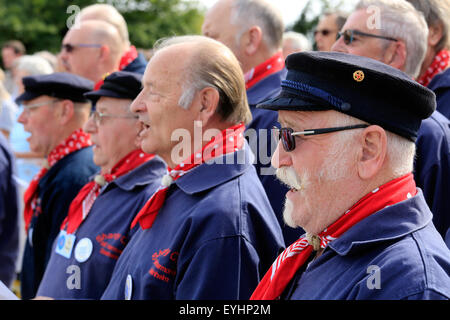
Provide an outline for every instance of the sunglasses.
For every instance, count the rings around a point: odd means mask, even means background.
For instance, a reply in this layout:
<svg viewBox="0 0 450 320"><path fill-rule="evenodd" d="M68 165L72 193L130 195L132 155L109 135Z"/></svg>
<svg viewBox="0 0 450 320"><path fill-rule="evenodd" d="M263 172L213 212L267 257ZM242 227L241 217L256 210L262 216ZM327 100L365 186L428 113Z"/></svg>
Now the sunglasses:
<svg viewBox="0 0 450 320"><path fill-rule="evenodd" d="M302 131L296 132L291 128L284 127L280 129L276 127L273 127L273 130L276 140L279 141L281 140L283 147L286 152L290 152L294 150L296 146L295 141L295 137L301 135L308 136L328 133L340 131L364 128L370 126L366 124L357 124L359 125L345 126L328 128L314 129L309 129Z"/></svg>
<svg viewBox="0 0 450 320"><path fill-rule="evenodd" d="M321 30L315 30L314 33L314 37L319 33L323 36L325 37L334 32L335 32L335 30L323 29Z"/></svg>
<svg viewBox="0 0 450 320"><path fill-rule="evenodd" d="M80 47L87 48L99 48L103 45L99 44L71 44L67 43L62 45L62 51L65 51L69 53L73 52L76 48Z"/></svg>
<svg viewBox="0 0 450 320"><path fill-rule="evenodd" d="M370 34L366 33L356 30L346 30L343 32L338 32L337 36L336 41L341 37L343 37L343 40L346 45L348 45L352 43L355 35L377 38L397 42L398 40L394 38L385 36Z"/></svg>

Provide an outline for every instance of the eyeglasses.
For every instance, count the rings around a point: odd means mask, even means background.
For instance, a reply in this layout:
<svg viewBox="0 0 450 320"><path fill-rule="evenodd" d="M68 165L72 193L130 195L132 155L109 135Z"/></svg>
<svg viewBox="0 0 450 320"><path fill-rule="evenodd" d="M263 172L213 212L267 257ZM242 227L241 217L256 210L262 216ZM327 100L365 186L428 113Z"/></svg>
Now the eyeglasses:
<svg viewBox="0 0 450 320"><path fill-rule="evenodd" d="M120 115L108 114L100 112L96 110L92 110L90 116L94 121L97 126L98 126L102 123L102 119L107 118L121 118L138 119L138 116L129 114L127 115Z"/></svg>
<svg viewBox="0 0 450 320"><path fill-rule="evenodd" d="M349 130L368 127L370 125L364 124L357 124L359 125L346 126L326 128L316 129L309 129L302 131L294 132L292 128L281 128L273 127L273 132L277 141L281 140L283 147L286 152L290 152L294 150L296 146L295 141L295 137L302 135L306 136L322 134L340 131Z"/></svg>
<svg viewBox="0 0 450 320"><path fill-rule="evenodd" d="M342 35L344 43L347 45L351 44L355 39L354 40L354 35L356 35L370 37L388 40L397 42L398 40L394 38L385 36L370 34L366 33L356 30L346 30L343 32L338 32L336 40L338 40Z"/></svg>
<svg viewBox="0 0 450 320"><path fill-rule="evenodd" d="M103 45L99 44L86 44L80 43L82 44L73 44L67 43L62 45L62 51L64 51L64 50L69 53L73 52L74 49L78 47L89 48L99 48Z"/></svg>
<svg viewBox="0 0 450 320"><path fill-rule="evenodd" d="M58 101L60 101L60 99L55 99L51 100L38 103L25 105L24 103L23 105L24 111L28 116L33 108L34 109L44 106L48 105L52 105L54 103Z"/></svg>
<svg viewBox="0 0 450 320"><path fill-rule="evenodd" d="M323 36L325 37L334 32L336 32L336 30L324 29L320 30L315 30L313 34L315 38L318 33L319 33Z"/></svg>

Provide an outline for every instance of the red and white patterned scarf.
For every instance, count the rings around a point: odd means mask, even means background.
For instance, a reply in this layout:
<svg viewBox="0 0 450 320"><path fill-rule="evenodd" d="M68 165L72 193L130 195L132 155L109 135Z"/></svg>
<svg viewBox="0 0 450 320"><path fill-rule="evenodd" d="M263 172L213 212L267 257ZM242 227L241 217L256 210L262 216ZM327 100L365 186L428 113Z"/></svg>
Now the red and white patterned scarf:
<svg viewBox="0 0 450 320"><path fill-rule="evenodd" d="M246 126L242 123L226 129L216 136L199 151L195 152L186 160L174 168L168 168L168 172L162 179L161 185L136 216L131 225L132 229L138 222L142 229L150 229L156 217L158 212L163 205L166 197L167 192L171 184L190 171L207 161L219 156L235 152L243 147L244 143L244 138L243 133Z"/></svg>
<svg viewBox="0 0 450 320"><path fill-rule="evenodd" d="M71 153L91 145L90 135L81 129L78 129L71 134L68 138L52 150L47 157L47 164L35 175L24 194L24 202L25 204L24 213L25 228L27 232L34 213L37 215L40 213L37 209L38 191L38 185L41 178L45 176L49 169L60 160Z"/></svg>
<svg viewBox="0 0 450 320"><path fill-rule="evenodd" d="M292 244L279 255L269 270L265 275L251 296L250 300L271 300L278 299L296 273L308 259L314 250L327 247L328 243L336 239L349 229L360 221L374 213L384 208L405 200L417 194L415 181L411 173L393 180L377 188L362 198L343 215L336 221L323 231L316 236L305 235Z"/></svg>
<svg viewBox="0 0 450 320"><path fill-rule="evenodd" d="M69 208L68 214L61 226L61 230L65 228L67 233L71 234L75 232L88 215L92 206L99 194L101 189L105 184L110 182L138 167L144 163L151 160L155 155L145 154L142 150L138 149L131 152L123 158L111 169L110 173L107 173L96 175L94 180L85 185L74 199Z"/></svg>
<svg viewBox="0 0 450 320"><path fill-rule="evenodd" d="M449 64L450 60L450 53L449 51L444 49L439 52L435 57L433 61L427 69L424 75L420 77L417 81L424 86L428 86L431 81L435 75L445 70Z"/></svg>
<svg viewBox="0 0 450 320"><path fill-rule="evenodd" d="M278 72L284 68L285 64L283 57L282 52L280 51L266 61L247 72L244 76L247 90L263 79L274 73Z"/></svg>

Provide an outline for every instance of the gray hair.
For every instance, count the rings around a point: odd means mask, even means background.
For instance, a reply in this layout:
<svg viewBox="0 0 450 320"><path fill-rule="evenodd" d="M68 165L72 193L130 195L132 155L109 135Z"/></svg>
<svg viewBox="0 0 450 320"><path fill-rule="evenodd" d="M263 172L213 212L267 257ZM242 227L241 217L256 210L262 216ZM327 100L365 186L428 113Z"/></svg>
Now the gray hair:
<svg viewBox="0 0 450 320"><path fill-rule="evenodd" d="M429 27L435 26L441 24L442 24L443 28L442 32L443 32L442 38L440 40L436 45L435 49L437 53L438 52L443 49L449 47L450 35L450 1L446 0L406 0L409 2L419 11L422 12Z"/></svg>
<svg viewBox="0 0 450 320"><path fill-rule="evenodd" d="M25 71L30 76L36 75L47 74L53 73L54 71L49 61L42 57L35 55L26 55L20 57L13 62L13 68L17 70Z"/></svg>
<svg viewBox="0 0 450 320"><path fill-rule="evenodd" d="M411 172L413 171L415 153L416 151L416 147L415 143L394 133L385 130L387 138L387 161L392 174L392 178L396 178ZM332 125L335 126L347 126L359 124L370 124L354 117L341 113L337 113L336 117ZM342 145L344 147L352 145L348 142L356 138L358 134L358 130L350 130L346 131L341 131L337 137L338 140L336 144ZM341 155L344 150L340 149Z"/></svg>
<svg viewBox="0 0 450 320"><path fill-rule="evenodd" d="M426 54L427 48L428 29L423 15L414 8L411 4L404 0L360 0L355 10L367 9L376 8L380 10L374 13L379 12L380 24L380 34L404 41L407 52L404 72L413 77L417 77L420 72L421 66Z"/></svg>
<svg viewBox="0 0 450 320"><path fill-rule="evenodd" d="M284 29L284 24L282 16L278 9L268 2L264 0L234 0L231 13L230 22L231 24L240 26L240 31L236 36L236 40L238 41L244 32L253 25L257 25L261 28L263 36L263 40L270 49L277 49L281 48Z"/></svg>
<svg viewBox="0 0 450 320"><path fill-rule="evenodd" d="M348 17L348 13L341 11L337 10L337 11L328 10L324 12L323 16L325 17L333 15L335 15L335 23L337 27L338 30L341 30L345 23Z"/></svg>
<svg viewBox="0 0 450 320"><path fill-rule="evenodd" d="M283 34L283 42L289 40L290 40L292 45L293 49L304 51L309 51L313 48L309 40L303 34L292 31L288 31Z"/></svg>
<svg viewBox="0 0 450 320"><path fill-rule="evenodd" d="M219 94L219 105L216 111L223 120L235 123L241 122L248 123L251 121L251 113L248 105L243 74L239 63L234 55L228 47L217 41L203 36L193 35L188 35L161 39L156 42L154 48L155 55L159 51L172 45L184 43L197 43L196 47L195 58L190 61L186 65L182 87L183 91L178 102L180 106L185 109L189 108L197 92L207 87L214 88Z"/></svg>

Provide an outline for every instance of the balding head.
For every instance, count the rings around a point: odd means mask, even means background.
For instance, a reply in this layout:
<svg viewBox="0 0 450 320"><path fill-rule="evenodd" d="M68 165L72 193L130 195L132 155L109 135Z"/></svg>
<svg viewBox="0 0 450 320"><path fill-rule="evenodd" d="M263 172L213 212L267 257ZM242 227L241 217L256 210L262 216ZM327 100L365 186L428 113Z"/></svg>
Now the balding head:
<svg viewBox="0 0 450 320"><path fill-rule="evenodd" d="M69 30L63 40L63 48L61 54L61 59L68 72L74 73L89 79L95 82L99 81L106 73L110 73L116 71L124 51L124 45L117 29L112 25L104 21L98 20L87 20L85 21L80 21Z"/></svg>

